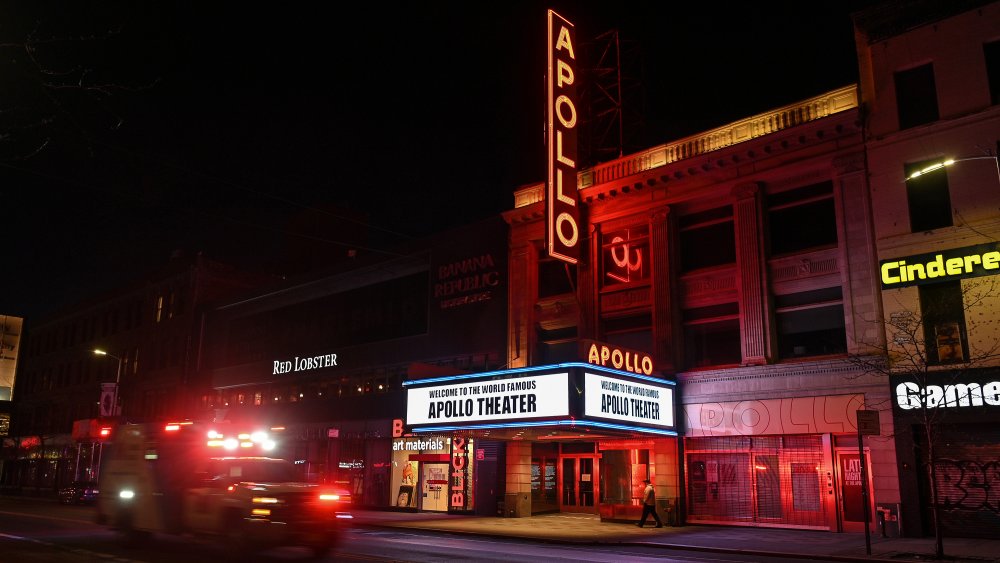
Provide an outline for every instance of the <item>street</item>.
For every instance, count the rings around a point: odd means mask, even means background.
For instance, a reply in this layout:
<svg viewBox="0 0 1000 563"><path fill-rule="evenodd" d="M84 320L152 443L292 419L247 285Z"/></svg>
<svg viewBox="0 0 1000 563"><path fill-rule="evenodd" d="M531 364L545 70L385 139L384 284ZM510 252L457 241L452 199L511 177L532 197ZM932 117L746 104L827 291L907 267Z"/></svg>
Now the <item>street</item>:
<svg viewBox="0 0 1000 563"><path fill-rule="evenodd" d="M94 508L87 506L63 506L48 498L0 497L0 552L7 561L34 562L79 562L86 561L163 563L182 561L186 563L215 562L227 559L222 547L210 539L185 536L156 535L139 547L125 546L113 531L93 523ZM617 545L566 545L515 539L462 536L417 530L386 529L357 526L349 530L340 546L324 560L329 561L403 561L426 562L483 561L522 561L534 559L549 561L635 561L747 561L752 559L736 555L668 549L661 547L641 547ZM311 552L303 548L286 547L254 554L250 560L262 562L308 560ZM763 558L756 556L753 561L790 561L786 558Z"/></svg>

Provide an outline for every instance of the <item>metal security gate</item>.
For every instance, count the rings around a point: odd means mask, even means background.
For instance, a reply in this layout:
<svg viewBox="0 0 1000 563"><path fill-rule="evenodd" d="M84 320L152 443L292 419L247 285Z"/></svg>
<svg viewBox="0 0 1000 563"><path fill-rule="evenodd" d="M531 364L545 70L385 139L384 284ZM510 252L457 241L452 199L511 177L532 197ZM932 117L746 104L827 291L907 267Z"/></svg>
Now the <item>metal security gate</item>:
<svg viewBox="0 0 1000 563"><path fill-rule="evenodd" d="M941 521L945 536L958 537L995 538L1000 527L1000 424L985 424L940 425L935 446L935 470ZM926 440L922 427L914 427L914 437L917 448L923 527L925 531L933 530L929 477L926 470Z"/></svg>
<svg viewBox="0 0 1000 563"><path fill-rule="evenodd" d="M824 459L823 437L819 435L796 436L728 437L689 438L685 441L688 497L688 521L694 523L722 523L743 525L827 529L832 527L828 472L829 460Z"/></svg>

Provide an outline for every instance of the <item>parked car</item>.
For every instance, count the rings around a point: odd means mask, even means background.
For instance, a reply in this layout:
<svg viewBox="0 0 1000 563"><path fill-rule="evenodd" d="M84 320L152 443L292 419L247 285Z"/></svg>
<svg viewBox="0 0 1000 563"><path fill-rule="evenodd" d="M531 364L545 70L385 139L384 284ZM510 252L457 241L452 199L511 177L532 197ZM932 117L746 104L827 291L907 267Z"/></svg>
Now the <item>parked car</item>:
<svg viewBox="0 0 1000 563"><path fill-rule="evenodd" d="M59 502L65 504L90 504L95 502L99 492L97 483L89 481L75 481L67 487L59 489Z"/></svg>

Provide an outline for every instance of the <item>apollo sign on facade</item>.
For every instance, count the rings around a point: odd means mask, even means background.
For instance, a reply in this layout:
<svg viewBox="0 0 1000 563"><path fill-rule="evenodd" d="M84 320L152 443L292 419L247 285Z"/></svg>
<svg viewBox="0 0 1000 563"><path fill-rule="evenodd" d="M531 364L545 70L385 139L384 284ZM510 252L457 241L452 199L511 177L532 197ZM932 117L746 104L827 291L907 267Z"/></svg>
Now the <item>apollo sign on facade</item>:
<svg viewBox="0 0 1000 563"><path fill-rule="evenodd" d="M546 243L549 256L571 263L577 263L580 255L580 241L579 198L577 188L577 126L579 122L577 110L576 83L575 31L573 24L550 9L548 15L546 88L547 92L547 154L548 168L546 192Z"/></svg>

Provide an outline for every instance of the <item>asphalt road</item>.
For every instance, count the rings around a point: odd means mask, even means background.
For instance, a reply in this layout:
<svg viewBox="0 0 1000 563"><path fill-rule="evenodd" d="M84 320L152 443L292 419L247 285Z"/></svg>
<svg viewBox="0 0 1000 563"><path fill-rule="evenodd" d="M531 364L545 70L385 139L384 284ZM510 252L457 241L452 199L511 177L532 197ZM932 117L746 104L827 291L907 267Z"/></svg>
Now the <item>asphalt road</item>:
<svg viewBox="0 0 1000 563"><path fill-rule="evenodd" d="M80 562L217 563L227 560L227 554L221 546L210 539L187 536L156 535L139 547L125 546L113 531L94 523L94 508L86 506L62 506L49 499L0 496L0 558L4 561L60 563ZM595 562L621 561L638 562L704 562L749 561L736 555L670 550L653 547L599 546L575 546L513 539L461 536L431 532L355 526L348 531L342 544L324 560L329 561L383 561L452 563L466 561L572 561ZM244 563L311 560L307 549L288 547L259 552L240 560ZM752 561L790 561L786 558L764 559L755 556Z"/></svg>

